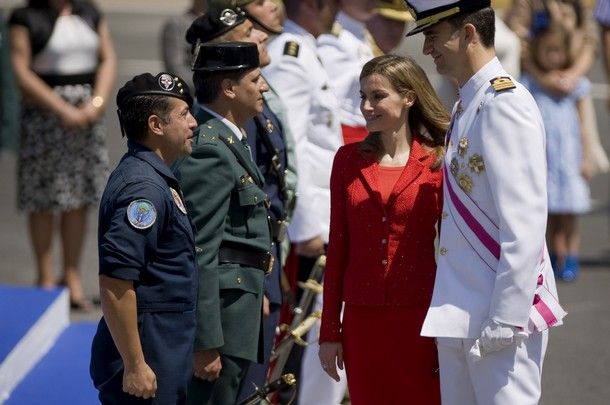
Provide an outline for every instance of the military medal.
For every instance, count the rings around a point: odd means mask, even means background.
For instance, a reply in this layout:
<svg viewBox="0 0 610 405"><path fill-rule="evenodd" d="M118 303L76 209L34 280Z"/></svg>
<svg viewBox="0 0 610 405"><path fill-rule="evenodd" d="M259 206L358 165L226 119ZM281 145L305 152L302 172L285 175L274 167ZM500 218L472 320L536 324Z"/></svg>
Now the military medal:
<svg viewBox="0 0 610 405"><path fill-rule="evenodd" d="M170 188L173 198L174 201L176 205L183 214L187 214L186 209L181 198L179 194L175 189L171 188Z"/></svg>
<svg viewBox="0 0 610 405"><path fill-rule="evenodd" d="M458 183L460 187L464 192L469 193L472 191L473 186L473 182L470 176L469 176L465 174L460 174L457 179Z"/></svg>
<svg viewBox="0 0 610 405"><path fill-rule="evenodd" d="M270 119L267 119L265 129L269 134L273 132L274 128L273 124Z"/></svg>
<svg viewBox="0 0 610 405"><path fill-rule="evenodd" d="M469 145L468 144L468 138L464 137L463 137L459 140L458 147L458 154L463 157L466 153Z"/></svg>
<svg viewBox="0 0 610 405"><path fill-rule="evenodd" d="M451 173L454 177L457 176L459 169L459 164L456 158L455 157L451 160L450 167L450 171Z"/></svg>
<svg viewBox="0 0 610 405"><path fill-rule="evenodd" d="M142 230L149 228L156 222L157 214L155 207L149 200L143 199L139 199L131 202L127 209L127 217L128 221L134 228Z"/></svg>
<svg viewBox="0 0 610 405"><path fill-rule="evenodd" d="M479 174L485 170L485 164L482 156L478 154L474 154L470 157L469 162L469 166L471 171L477 174Z"/></svg>
<svg viewBox="0 0 610 405"><path fill-rule="evenodd" d="M458 116L463 112L463 108L462 106L461 99L458 103L456 110L456 115Z"/></svg>

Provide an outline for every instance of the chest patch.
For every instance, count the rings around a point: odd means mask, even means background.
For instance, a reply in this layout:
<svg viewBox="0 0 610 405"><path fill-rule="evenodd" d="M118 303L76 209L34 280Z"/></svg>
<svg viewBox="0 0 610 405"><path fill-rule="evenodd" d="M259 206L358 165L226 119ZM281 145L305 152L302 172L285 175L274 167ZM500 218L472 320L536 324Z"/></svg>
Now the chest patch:
<svg viewBox="0 0 610 405"><path fill-rule="evenodd" d="M143 199L139 199L131 202L127 209L127 218L130 225L137 229L141 229L141 230L149 228L155 223L157 216L157 212L155 207L149 200Z"/></svg>
<svg viewBox="0 0 610 405"><path fill-rule="evenodd" d="M179 194L175 189L171 188L170 188L172 195L174 201L179 210L184 214L187 214L186 209L183 203L182 199Z"/></svg>

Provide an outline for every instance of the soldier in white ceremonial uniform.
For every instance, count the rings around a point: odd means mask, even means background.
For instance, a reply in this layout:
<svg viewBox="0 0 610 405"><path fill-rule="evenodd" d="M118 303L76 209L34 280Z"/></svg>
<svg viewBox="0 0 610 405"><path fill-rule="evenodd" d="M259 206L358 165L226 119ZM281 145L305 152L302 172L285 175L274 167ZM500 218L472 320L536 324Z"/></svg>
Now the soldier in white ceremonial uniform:
<svg viewBox="0 0 610 405"><path fill-rule="evenodd" d="M364 64L373 58L373 39L366 27L366 22L374 15L375 7L375 0L341 0L341 9L338 14L331 33L321 35L317 38L318 48L318 53L328 74L332 78L331 87L339 102L340 108L340 118L344 143L351 143L361 141L367 134L364 119L360 110L360 88L359 77Z"/></svg>
<svg viewBox="0 0 610 405"><path fill-rule="evenodd" d="M544 128L536 103L526 89L507 74L494 54L494 13L488 0L455 1L451 0L427 1L406 1L416 19L417 27L408 34L423 32L425 37L423 52L433 58L438 72L458 82L460 99L454 108L444 165L444 200L436 280L432 301L422 329L422 335L437 337L440 369L442 400L444 404L537 404L541 394L541 374L550 326L559 325L565 313L559 305L552 271L545 244L547 208Z"/></svg>
<svg viewBox="0 0 610 405"><path fill-rule="evenodd" d="M330 32L339 7L338 0L284 0L287 18L284 24L284 31L272 40L268 47L272 63L264 69L264 75L271 86L276 90L286 107L287 121L295 141L295 152L299 177L295 210L288 230L290 239L294 244L298 255L301 271L309 272L316 258L324 252L328 239L330 215L330 174L333 158L338 148L343 144L340 123L339 105L331 87L331 81L320 60L317 50L316 37ZM300 396L305 394L308 398L299 397L300 405L337 404L341 402L345 388L345 378L339 383L334 382L321 368L317 358L317 345L312 349L316 360L311 367L303 368L298 379ZM309 398L313 393L317 398ZM312 332L311 337L318 339Z"/></svg>

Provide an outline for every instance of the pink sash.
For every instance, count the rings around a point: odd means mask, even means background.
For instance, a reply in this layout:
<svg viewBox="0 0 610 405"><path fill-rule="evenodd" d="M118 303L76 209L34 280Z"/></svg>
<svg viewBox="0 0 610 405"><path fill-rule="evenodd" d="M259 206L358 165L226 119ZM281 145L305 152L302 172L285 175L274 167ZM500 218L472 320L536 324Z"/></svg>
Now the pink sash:
<svg viewBox="0 0 610 405"><path fill-rule="evenodd" d="M475 252L488 267L491 271L495 272L499 263L501 249L498 240L499 228L486 214L458 185L447 169L447 165L443 164L444 174L444 193L450 213L459 231ZM553 295L544 284L542 272L545 266L544 248L540 256L540 260L537 266L538 277L537 284L530 314L527 332L542 331L561 323L562 318L567 314Z"/></svg>

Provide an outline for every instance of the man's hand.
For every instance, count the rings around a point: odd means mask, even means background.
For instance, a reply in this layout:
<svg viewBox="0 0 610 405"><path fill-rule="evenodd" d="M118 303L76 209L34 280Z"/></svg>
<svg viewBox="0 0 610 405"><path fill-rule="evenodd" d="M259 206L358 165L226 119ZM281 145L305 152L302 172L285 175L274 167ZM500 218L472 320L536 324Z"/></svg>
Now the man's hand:
<svg viewBox="0 0 610 405"><path fill-rule="evenodd" d="M139 365L128 367L126 365L123 376L123 391L134 396L146 399L154 397L157 389L157 385L156 376L152 369L145 363L138 364Z"/></svg>
<svg viewBox="0 0 610 405"><path fill-rule="evenodd" d="M337 371L337 367L343 371L343 355L342 344L339 342L325 342L319 345L319 357L322 367L327 374L336 381L339 382L340 378Z"/></svg>
<svg viewBox="0 0 610 405"><path fill-rule="evenodd" d="M268 318L270 314L270 304L269 300L267 296L263 296L263 314L264 318Z"/></svg>
<svg viewBox="0 0 610 405"><path fill-rule="evenodd" d="M215 349L211 349L209 350L197 351L193 353L193 373L195 377L212 382L218 378L222 368L219 351Z"/></svg>
<svg viewBox="0 0 610 405"><path fill-rule="evenodd" d="M321 237L317 236L309 240L297 243L296 246L296 253L302 256L316 258L321 255L325 254L324 243Z"/></svg>
<svg viewBox="0 0 610 405"><path fill-rule="evenodd" d="M480 338L477 339L470 351L470 354L477 360L488 353L498 351L515 344L519 347L528 336L528 334L522 330L516 327L499 323L490 319L483 326Z"/></svg>

